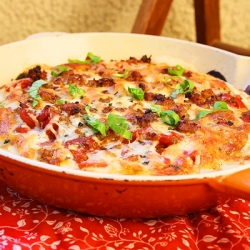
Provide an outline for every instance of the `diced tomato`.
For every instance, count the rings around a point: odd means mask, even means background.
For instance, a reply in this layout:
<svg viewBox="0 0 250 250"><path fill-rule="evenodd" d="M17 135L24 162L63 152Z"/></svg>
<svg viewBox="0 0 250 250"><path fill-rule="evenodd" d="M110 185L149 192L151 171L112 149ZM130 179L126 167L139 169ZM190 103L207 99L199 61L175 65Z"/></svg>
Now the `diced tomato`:
<svg viewBox="0 0 250 250"><path fill-rule="evenodd" d="M45 106L45 107L37 117L36 117L40 124L40 126L42 129L46 127L46 126L50 121L51 120L49 107L47 106Z"/></svg>
<svg viewBox="0 0 250 250"><path fill-rule="evenodd" d="M247 109L246 105L244 103L239 95L233 96L231 94L227 93L223 93L221 97L223 101L227 102L230 106L237 108L245 108Z"/></svg>
<svg viewBox="0 0 250 250"><path fill-rule="evenodd" d="M240 97L241 96L236 96L235 99L236 105L237 103L237 108L246 108L247 109L246 105L245 105Z"/></svg>
<svg viewBox="0 0 250 250"><path fill-rule="evenodd" d="M232 97L232 95L228 93L223 93L221 96L222 100L230 100Z"/></svg>
<svg viewBox="0 0 250 250"><path fill-rule="evenodd" d="M87 152L93 151L100 148L96 141L91 137L79 137L68 141L65 143L65 147L69 149L71 152L73 156L75 161L76 161L80 168L88 167L89 166L90 168L90 163L86 163L84 162L88 160ZM76 147L72 148L71 148L71 145Z"/></svg>
<svg viewBox="0 0 250 250"><path fill-rule="evenodd" d="M100 160L101 161L82 161L78 163L80 164L78 164L80 168L87 168L91 167L100 168L104 168L108 166L108 163L104 161Z"/></svg>
<svg viewBox="0 0 250 250"><path fill-rule="evenodd" d="M158 153L161 154L162 154L163 151L169 146L179 142L181 139L182 141L182 137L178 134L174 132L169 133L171 134L161 134L159 139L159 143L157 144L155 148Z"/></svg>
<svg viewBox="0 0 250 250"><path fill-rule="evenodd" d="M46 133L50 140L52 140L52 141L56 139L56 135L53 133L55 132L53 132L49 129L45 131L47 132Z"/></svg>
<svg viewBox="0 0 250 250"><path fill-rule="evenodd" d="M58 131L59 127L56 123L53 123L52 126L55 131Z"/></svg>
<svg viewBox="0 0 250 250"><path fill-rule="evenodd" d="M249 123L250 121L250 111L245 111L247 112L242 112L241 119L245 122Z"/></svg>
<svg viewBox="0 0 250 250"><path fill-rule="evenodd" d="M24 123L25 122L32 130L36 125L35 121L31 118L30 113L31 115L31 111L28 110L24 108L21 108L20 113L20 117Z"/></svg>
<svg viewBox="0 0 250 250"><path fill-rule="evenodd" d="M31 78L24 78L19 80L18 80L14 82L11 86L6 89L6 92L11 92L9 91L13 88L15 88L19 85L21 86L22 90L25 90L32 85L33 81Z"/></svg>
<svg viewBox="0 0 250 250"><path fill-rule="evenodd" d="M156 141L160 138L159 137L156 133L152 128L153 127L144 127L146 128L142 128L134 131L132 135L132 140L131 140L132 142L137 139L140 140L147 140Z"/></svg>
<svg viewBox="0 0 250 250"><path fill-rule="evenodd" d="M79 137L68 141L65 143L65 147L68 148L71 146L69 145L74 145L80 148L82 148L86 151L98 149L100 149L100 148L97 142L91 137Z"/></svg>
<svg viewBox="0 0 250 250"><path fill-rule="evenodd" d="M164 157L164 163L167 165L169 165L171 162L169 158Z"/></svg>
<svg viewBox="0 0 250 250"><path fill-rule="evenodd" d="M26 133L30 130L26 127L24 127L21 125L17 127L15 131L19 133Z"/></svg>
<svg viewBox="0 0 250 250"><path fill-rule="evenodd" d="M159 139L159 143L166 145L164 146L169 146L176 143L181 140L182 140L182 137L178 134L174 132L169 133L171 134L161 134Z"/></svg>
<svg viewBox="0 0 250 250"><path fill-rule="evenodd" d="M18 84L20 84L22 89L24 90L29 88L27 87L30 87L32 85L33 81L31 78L23 78L25 79L20 79L18 82Z"/></svg>
<svg viewBox="0 0 250 250"><path fill-rule="evenodd" d="M249 118L244 117L240 118L245 122L250 123L250 118L248 117Z"/></svg>
<svg viewBox="0 0 250 250"><path fill-rule="evenodd" d="M195 161L195 158L198 152L196 151L198 150L194 150L190 152L186 151L184 151L184 156L188 157L192 159L192 161Z"/></svg>
<svg viewBox="0 0 250 250"><path fill-rule="evenodd" d="M88 158L88 157L84 149L80 149L78 150L70 150L74 158L74 159L77 163L79 165L83 162L87 160Z"/></svg>
<svg viewBox="0 0 250 250"><path fill-rule="evenodd" d="M56 139L56 135L55 132L57 132L59 128L59 126L55 123L53 123L52 126L54 130L55 131L53 131L49 129L46 131L47 136L48 134L49 139L53 141L54 140Z"/></svg>
<svg viewBox="0 0 250 250"><path fill-rule="evenodd" d="M140 155L131 155L124 158L125 159L131 162L138 162L140 157Z"/></svg>

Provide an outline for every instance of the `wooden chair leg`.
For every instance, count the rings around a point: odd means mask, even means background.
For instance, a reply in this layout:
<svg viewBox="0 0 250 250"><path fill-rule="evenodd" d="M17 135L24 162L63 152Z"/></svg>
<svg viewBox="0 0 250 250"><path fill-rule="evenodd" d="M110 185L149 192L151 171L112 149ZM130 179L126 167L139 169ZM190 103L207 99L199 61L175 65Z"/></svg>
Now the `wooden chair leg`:
<svg viewBox="0 0 250 250"><path fill-rule="evenodd" d="M219 0L194 0L195 13L196 33L196 42L204 44L211 45L216 41L220 41L220 15Z"/></svg>
<svg viewBox="0 0 250 250"><path fill-rule="evenodd" d="M220 0L194 0L195 15L196 31L196 42L212 46L232 52L241 55L250 56L250 50L242 48L232 45L221 42L220 29L220 5L219 7ZM155 35L161 35L162 30L163 28L173 0L142 0L142 2L133 27L132 33L148 34Z"/></svg>
<svg viewBox="0 0 250 250"><path fill-rule="evenodd" d="M153 35L160 35L166 20L169 11L173 0L142 0L142 2L136 19L132 30L132 33L150 34Z"/></svg>

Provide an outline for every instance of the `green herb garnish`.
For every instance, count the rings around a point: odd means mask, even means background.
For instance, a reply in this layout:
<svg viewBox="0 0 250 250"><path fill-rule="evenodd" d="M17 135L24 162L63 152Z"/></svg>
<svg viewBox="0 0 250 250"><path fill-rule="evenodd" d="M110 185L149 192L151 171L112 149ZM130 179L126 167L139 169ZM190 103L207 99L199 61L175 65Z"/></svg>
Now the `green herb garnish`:
<svg viewBox="0 0 250 250"><path fill-rule="evenodd" d="M133 98L140 100L143 100L144 98L144 91L140 88L132 88L128 87L128 90L130 94L131 94Z"/></svg>
<svg viewBox="0 0 250 250"><path fill-rule="evenodd" d="M216 102L215 102L212 110L203 110L199 112L194 120L198 120L206 116L207 115L217 111L227 111L228 109L228 107L226 103L222 101L218 101Z"/></svg>
<svg viewBox="0 0 250 250"><path fill-rule="evenodd" d="M102 135L106 136L106 129L107 131L106 125L97 119L91 116L90 110L90 106L88 105L84 107L86 108L85 109L87 113L88 114L83 116L87 124L91 126L93 129L93 130L95 133L99 131Z"/></svg>
<svg viewBox="0 0 250 250"><path fill-rule="evenodd" d="M95 118L90 116L84 116L84 118L87 124L88 124L93 128L94 132L95 132L99 131L102 135L106 136L106 125L98 120L98 119Z"/></svg>
<svg viewBox="0 0 250 250"><path fill-rule="evenodd" d="M162 111L161 107L157 105L152 105L150 108L151 110L159 115L163 122L167 124L172 126L176 126L180 120L180 119L179 115L172 110Z"/></svg>
<svg viewBox="0 0 250 250"><path fill-rule="evenodd" d="M85 93L83 89L77 87L73 84L69 84L69 88L68 93L76 99L83 97Z"/></svg>
<svg viewBox="0 0 250 250"><path fill-rule="evenodd" d="M125 68L124 73L116 73L112 75L113 77L122 78L126 78L128 76L128 72L129 73L127 69L126 70Z"/></svg>
<svg viewBox="0 0 250 250"><path fill-rule="evenodd" d="M65 100L59 99L57 99L56 102L56 104L63 105L61 104L65 104Z"/></svg>
<svg viewBox="0 0 250 250"><path fill-rule="evenodd" d="M65 66L61 65L60 65L58 66L57 66L54 68L53 69L51 72L51 74L53 77L57 77L58 76L63 72L65 72L69 70L69 68Z"/></svg>
<svg viewBox="0 0 250 250"><path fill-rule="evenodd" d="M97 64L97 63L101 62L101 58L99 56L95 56L92 52L88 52L87 54L87 58L90 58L85 60L81 61L83 60L73 59L68 59L68 62L72 63L87 64L88 64L92 62L93 64Z"/></svg>
<svg viewBox="0 0 250 250"><path fill-rule="evenodd" d="M47 82L43 80L38 80L34 82L33 82L31 86L28 91L28 92L33 99L33 101L32 106L35 107L38 103L38 102L41 98L39 94L38 95L39 90L42 85L47 84Z"/></svg>
<svg viewBox="0 0 250 250"><path fill-rule="evenodd" d="M171 68L168 68L168 74L175 76L181 76L184 72L184 70L182 66L178 65L177 66L176 64L175 69Z"/></svg>
<svg viewBox="0 0 250 250"><path fill-rule="evenodd" d="M228 107L226 102L220 101L216 101L218 102L215 102L213 107L213 111L224 111L228 110Z"/></svg>
<svg viewBox="0 0 250 250"><path fill-rule="evenodd" d="M71 63L87 64L91 62L91 60L86 60L82 61L84 60L72 59L68 59L68 62Z"/></svg>
<svg viewBox="0 0 250 250"><path fill-rule="evenodd" d="M96 64L100 62L101 60L102 59L98 56L95 56L92 52L88 52L87 57L89 57L92 63Z"/></svg>
<svg viewBox="0 0 250 250"><path fill-rule="evenodd" d="M132 134L128 129L128 124L125 118L119 115L110 113L108 116L107 121L108 119L108 125L113 131L126 139L131 140L132 138Z"/></svg>
<svg viewBox="0 0 250 250"><path fill-rule="evenodd" d="M188 80L184 80L184 82L180 84L177 84L174 92L172 92L170 97L172 98L176 98L177 95L182 93L185 94L189 92L192 92L194 88L194 85L192 81Z"/></svg>
<svg viewBox="0 0 250 250"><path fill-rule="evenodd" d="M171 110L166 110L168 111L164 111L160 112L160 116L164 123L168 124L169 125L176 126L180 120L180 118L178 114Z"/></svg>

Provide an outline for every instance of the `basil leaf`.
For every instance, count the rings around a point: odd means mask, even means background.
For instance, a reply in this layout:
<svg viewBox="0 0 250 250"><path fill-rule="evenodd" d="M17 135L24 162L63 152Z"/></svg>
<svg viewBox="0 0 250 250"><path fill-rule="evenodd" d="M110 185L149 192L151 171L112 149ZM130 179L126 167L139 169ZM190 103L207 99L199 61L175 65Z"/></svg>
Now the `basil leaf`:
<svg viewBox="0 0 250 250"><path fill-rule="evenodd" d="M99 56L95 56L92 52L88 52L87 54L87 58L90 58L85 60L81 61L83 60L73 59L68 59L68 62L72 63L87 64L88 64L92 62L93 64L97 64L97 63L101 62L101 58Z"/></svg>
<svg viewBox="0 0 250 250"><path fill-rule="evenodd" d="M168 111L164 111L160 112L160 116L164 123L168 124L169 125L176 126L180 120L180 119L179 115L175 113L175 112L171 110L166 110Z"/></svg>
<svg viewBox="0 0 250 250"><path fill-rule="evenodd" d="M168 68L168 74L176 76L181 76L184 72L184 70L182 66L178 65L176 65L175 68L176 69Z"/></svg>
<svg viewBox="0 0 250 250"><path fill-rule="evenodd" d="M99 131L102 135L106 136L106 129L107 131L106 125L97 119L91 116L90 110L90 106L88 105L85 106L85 110L87 113L88 114L83 116L87 124L91 126L93 129L93 130L95 133Z"/></svg>
<svg viewBox="0 0 250 250"><path fill-rule="evenodd" d="M90 107L91 106L87 105L85 106L85 110L88 116L90 116L91 115L90 111Z"/></svg>
<svg viewBox="0 0 250 250"><path fill-rule="evenodd" d="M38 102L41 98L39 94L38 93L39 90L42 85L47 84L47 82L43 80L38 80L34 82L33 82L31 86L28 91L28 92L33 99L33 101L32 106L35 107L38 103Z"/></svg>
<svg viewBox="0 0 250 250"><path fill-rule="evenodd" d="M159 115L163 122L167 124L172 126L176 126L179 123L180 119L179 115L172 110L162 111L160 106L156 105L153 105L149 108L154 112L155 112Z"/></svg>
<svg viewBox="0 0 250 250"><path fill-rule="evenodd" d="M88 124L93 128L94 132L95 132L99 131L102 135L106 136L106 125L97 119L93 117L89 116L86 116L85 114L84 118L87 124Z"/></svg>
<svg viewBox="0 0 250 250"><path fill-rule="evenodd" d="M92 52L88 52L87 57L89 57L92 63L96 64L100 62L101 60L102 59L98 56L95 56Z"/></svg>
<svg viewBox="0 0 250 250"><path fill-rule="evenodd" d="M218 101L216 102L215 102L212 110L203 110L199 112L194 120L198 120L206 116L207 115L217 111L224 111L228 110L228 107L226 103L222 101Z"/></svg>
<svg viewBox="0 0 250 250"><path fill-rule="evenodd" d="M107 121L108 119L108 126L116 133L120 135L126 139L131 140L132 138L132 134L128 129L127 131L128 125L125 118L116 114L114 114L110 113L108 116Z"/></svg>
<svg viewBox="0 0 250 250"><path fill-rule="evenodd" d="M132 88L128 87L129 94L130 92L133 98L134 97L135 99L142 100L144 99L144 91L140 88Z"/></svg>
<svg viewBox="0 0 250 250"><path fill-rule="evenodd" d="M0 108L4 108L4 104L0 104Z"/></svg>
<svg viewBox="0 0 250 250"><path fill-rule="evenodd" d="M124 73L119 74L121 73L116 73L112 75L113 77L122 78L126 78L127 77L129 72L128 71L126 68L124 71Z"/></svg>
<svg viewBox="0 0 250 250"><path fill-rule="evenodd" d="M192 81L188 80L184 80L184 82L180 84L177 84L174 92L172 92L170 96L171 98L175 98L178 94L182 93L186 94L184 93L192 92L194 88L194 85Z"/></svg>
<svg viewBox="0 0 250 250"><path fill-rule="evenodd" d="M73 84L69 84L69 89L68 91L70 95L77 99L83 97L85 93L83 89L82 91L82 89L77 87Z"/></svg>
<svg viewBox="0 0 250 250"><path fill-rule="evenodd" d="M169 76L169 77L164 78L163 82L166 83L172 79L173 78Z"/></svg>
<svg viewBox="0 0 250 250"><path fill-rule="evenodd" d="M56 102L56 104L61 104L59 105L64 104L65 104L65 100L59 99L57 99Z"/></svg>
<svg viewBox="0 0 250 250"><path fill-rule="evenodd" d="M165 84L171 81L172 80L176 80L181 79L177 76L167 76L169 77L165 77L163 81L164 84L165 82Z"/></svg>
<svg viewBox="0 0 250 250"><path fill-rule="evenodd" d="M220 101L218 101L214 103L213 111L214 109L214 111L221 110L228 110L228 107L226 102Z"/></svg>
<svg viewBox="0 0 250 250"><path fill-rule="evenodd" d="M71 63L87 64L88 64L92 61L90 60L84 60L84 61L76 59L68 59L68 62Z"/></svg>
<svg viewBox="0 0 250 250"><path fill-rule="evenodd" d="M151 111L159 114L162 110L160 106L158 105L151 105L150 107Z"/></svg>
<svg viewBox="0 0 250 250"><path fill-rule="evenodd" d="M194 120L198 120L213 112L214 111L203 110L199 112Z"/></svg>
<svg viewBox="0 0 250 250"><path fill-rule="evenodd" d="M62 72L65 72L69 70L69 68L65 66L61 65L58 66L52 69L54 70L51 71L51 75L54 77L55 77L59 76Z"/></svg>

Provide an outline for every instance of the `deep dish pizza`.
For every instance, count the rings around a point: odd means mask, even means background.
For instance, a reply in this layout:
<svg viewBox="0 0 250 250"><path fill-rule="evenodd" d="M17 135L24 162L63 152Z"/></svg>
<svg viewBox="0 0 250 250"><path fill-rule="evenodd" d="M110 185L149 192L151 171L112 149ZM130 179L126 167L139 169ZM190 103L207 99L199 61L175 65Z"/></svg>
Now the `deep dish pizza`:
<svg viewBox="0 0 250 250"><path fill-rule="evenodd" d="M67 63L52 67L43 65L35 65L19 75L16 79L0 88L0 148L25 157L54 165L86 171L132 175L173 175L198 173L202 170L219 170L223 164L243 164L249 160L250 146L249 142L250 126L250 100L248 94L213 76L188 69L181 65L171 65L167 63L153 62L149 56L138 58L131 57L127 59L106 61L90 52L85 59L68 59Z"/></svg>

